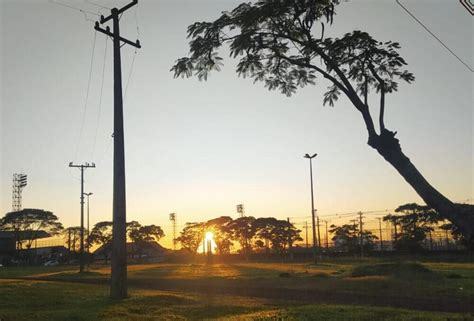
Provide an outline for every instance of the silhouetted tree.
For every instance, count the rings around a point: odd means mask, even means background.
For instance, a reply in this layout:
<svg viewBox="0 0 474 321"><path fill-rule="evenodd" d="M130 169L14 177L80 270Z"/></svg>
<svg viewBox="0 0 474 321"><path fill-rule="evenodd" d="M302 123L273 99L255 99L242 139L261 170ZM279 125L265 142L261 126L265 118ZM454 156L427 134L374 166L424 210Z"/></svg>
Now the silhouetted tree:
<svg viewBox="0 0 474 321"><path fill-rule="evenodd" d="M297 241L301 241L302 239L299 235L301 231L294 226L294 225L289 222L285 220L277 220L273 223L274 225L271 231L271 239L272 248L277 252L283 253L286 248L290 249L293 245L293 243Z"/></svg>
<svg viewBox="0 0 474 321"><path fill-rule="evenodd" d="M265 241L265 247L268 252L268 245L272 244L271 245L272 249L278 252L282 253L286 247L292 246L294 242L302 240L299 234L301 231L297 229L294 225L285 220L279 220L273 217L268 217L266 218L259 218L254 221L253 224L255 232L255 238L261 240Z"/></svg>
<svg viewBox="0 0 474 321"><path fill-rule="evenodd" d="M264 247L267 253L269 251L273 233L274 228L277 223L277 219L273 217L267 217L265 218L257 218L253 223L255 231L255 237L260 240L264 240Z"/></svg>
<svg viewBox="0 0 474 321"><path fill-rule="evenodd" d="M340 249L343 251L351 253L360 253L360 241L362 237L362 241L364 252L368 252L372 250L374 246L374 241L378 238L370 232L366 230L362 232L362 235L361 234L358 225L354 224L345 224L341 226L331 225L329 231L329 232L334 235L332 238L336 248Z"/></svg>
<svg viewBox="0 0 474 321"><path fill-rule="evenodd" d="M132 244L132 254L131 252L132 257L132 259L137 250L136 245L136 236L141 225L139 222L136 221L126 222L126 231L127 237L131 240Z"/></svg>
<svg viewBox="0 0 474 321"><path fill-rule="evenodd" d="M109 221L103 221L95 224L90 233L88 241L91 245L95 244L101 246L105 246L109 244L112 240L112 229L113 223ZM104 256L105 264L107 264L108 258L106 250L103 250Z"/></svg>
<svg viewBox="0 0 474 321"><path fill-rule="evenodd" d="M472 251L473 249L474 251L474 238L473 238L469 240L464 237L460 232L458 228L454 224L450 223L446 223L442 225L439 228L450 231L451 234L454 240L458 241L459 243L467 249Z"/></svg>
<svg viewBox="0 0 474 321"><path fill-rule="evenodd" d="M384 120L386 95L398 90L398 81L413 82L414 75L403 68L406 62L398 53L399 43L390 41L382 42L375 40L367 32L355 31L346 34L340 38L333 38L325 36L325 28L333 23L335 8L341 0L267 0L254 3L244 3L229 12L223 12L219 18L211 22L196 22L188 27L188 38L190 38L190 56L178 59L172 69L175 77L184 76L189 77L193 75L205 80L211 70L220 70L222 60L217 51L225 44L229 45L231 58L240 57L236 70L239 76L252 78L256 81L263 81L269 90L279 90L288 96L296 92L297 88L315 84L316 78L321 77L330 82L322 103L332 106L341 94L345 95L356 109L360 112L368 133L368 144L396 169L426 203L455 224L468 240L474 235L474 206L455 204L431 186L403 152L394 131L387 129ZM368 105L369 93L378 94L380 101L378 108L378 131Z"/></svg>
<svg viewBox="0 0 474 321"><path fill-rule="evenodd" d="M181 231L180 236L176 239L181 245L181 247L187 250L193 254L196 254L198 248L200 244L203 240L204 235L205 223L197 223L187 223L183 230Z"/></svg>
<svg viewBox="0 0 474 321"><path fill-rule="evenodd" d="M251 216L243 216L245 217L240 217L228 223L228 227L234 238L234 239L238 241L241 247L241 250L244 254L247 259L249 254L252 250L252 239L255 235L255 228L254 224L255 218Z"/></svg>
<svg viewBox="0 0 474 321"><path fill-rule="evenodd" d="M0 230L9 231L13 232L17 242L17 246L21 249L23 241L26 241L26 248L31 248L33 241L37 239L42 234L53 236L59 234L63 228L62 224L58 221L58 217L51 212L40 209L23 209L23 210L7 213L0 221Z"/></svg>
<svg viewBox="0 0 474 321"><path fill-rule="evenodd" d="M388 221L397 226L397 236L394 241L394 248L397 250L414 252L422 250L422 244L425 240L428 232L433 231L433 225L440 221L439 214L434 210L426 206L419 205L415 203L408 203L400 206L394 211L400 215L391 214L384 216L383 220Z"/></svg>
<svg viewBox="0 0 474 321"><path fill-rule="evenodd" d="M154 242L158 242L161 238L165 236L164 232L160 226L152 225L147 225L143 226L136 221L131 221L133 222L127 223L128 236L132 242L133 246L133 251L132 256L135 252L140 255L143 249L146 245L146 243L156 241Z"/></svg>

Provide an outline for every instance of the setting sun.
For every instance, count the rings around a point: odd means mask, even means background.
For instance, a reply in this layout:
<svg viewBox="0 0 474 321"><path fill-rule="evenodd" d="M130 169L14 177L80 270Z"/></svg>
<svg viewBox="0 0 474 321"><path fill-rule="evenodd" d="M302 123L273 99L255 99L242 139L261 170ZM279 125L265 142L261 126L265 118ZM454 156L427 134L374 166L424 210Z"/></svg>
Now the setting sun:
<svg viewBox="0 0 474 321"><path fill-rule="evenodd" d="M207 233L206 231L205 237L206 241L210 241L209 240L212 242L214 237L213 233L209 231Z"/></svg>
<svg viewBox="0 0 474 321"><path fill-rule="evenodd" d="M207 231L204 236L204 239L201 241L199 246L197 250L197 253L208 253L208 242L210 242L211 250L212 253L215 253L217 248L217 246L214 239L214 233L210 231Z"/></svg>

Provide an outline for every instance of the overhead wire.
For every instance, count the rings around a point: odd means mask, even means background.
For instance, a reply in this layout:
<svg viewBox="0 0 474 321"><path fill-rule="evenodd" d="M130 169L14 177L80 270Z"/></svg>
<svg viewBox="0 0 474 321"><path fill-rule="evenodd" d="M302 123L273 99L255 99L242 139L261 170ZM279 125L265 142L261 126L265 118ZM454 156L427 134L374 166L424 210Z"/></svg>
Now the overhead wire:
<svg viewBox="0 0 474 321"><path fill-rule="evenodd" d="M132 74L133 69L136 55L137 54L137 50L135 47L135 49L132 60L131 64L127 81L124 94L124 103L126 100L127 94L130 81Z"/></svg>
<svg viewBox="0 0 474 321"><path fill-rule="evenodd" d="M137 52L137 48L135 48L135 49L132 60L126 85L124 95L124 103L126 100L127 94L130 81L131 78L134 65ZM138 6L136 6L135 9L134 14L136 27L137 35L137 39L141 38L140 37L140 30L138 20Z"/></svg>
<svg viewBox="0 0 474 321"><path fill-rule="evenodd" d="M85 101L82 116L81 127L78 141L76 146L76 150L74 159L77 159L78 154L83 134L85 122L85 117L87 112L88 102L89 97L93 66L95 49L96 45L97 31L94 32L94 37L92 50L90 66L89 73L88 82Z"/></svg>
<svg viewBox="0 0 474 321"><path fill-rule="evenodd" d="M112 8L104 6L97 3L93 2L90 0L85 0L85 2L97 7L101 8L102 9L109 9L109 10Z"/></svg>
<svg viewBox="0 0 474 321"><path fill-rule="evenodd" d="M472 72L474 72L474 70L466 63L452 50L437 36L422 22L404 6L398 1L400 0L395 0L398 5L402 8L419 24L434 38L447 50L459 61L467 68Z"/></svg>
<svg viewBox="0 0 474 321"><path fill-rule="evenodd" d="M134 13L136 26L137 34L137 39L141 38L140 37L140 30L138 20L138 14L139 16L138 10L138 6L135 6L135 10Z"/></svg>
<svg viewBox="0 0 474 321"><path fill-rule="evenodd" d="M84 14L85 20L88 21L95 22L95 21L89 18L88 15L89 14L97 16L100 16L100 14L94 12L79 8L73 6L65 3L59 2L56 1L58 0L49 0L50 3L65 7L75 10Z"/></svg>
<svg viewBox="0 0 474 321"><path fill-rule="evenodd" d="M105 75L106 63L107 52L108 42L108 37L105 37L105 46L103 62L102 75L100 94L98 108L98 113L95 131L94 139L93 144L92 155L91 159L94 159L95 150L96 146L98 131L101 115L101 110L103 94L104 84Z"/></svg>

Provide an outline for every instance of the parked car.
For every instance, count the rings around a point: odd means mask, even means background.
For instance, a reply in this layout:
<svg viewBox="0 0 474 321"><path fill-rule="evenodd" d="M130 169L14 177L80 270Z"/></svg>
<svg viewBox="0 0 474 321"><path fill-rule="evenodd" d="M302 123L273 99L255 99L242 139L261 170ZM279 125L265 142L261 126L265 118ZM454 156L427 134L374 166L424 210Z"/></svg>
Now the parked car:
<svg viewBox="0 0 474 321"><path fill-rule="evenodd" d="M47 266L55 266L59 265L59 262L56 260L51 260L47 261L42 265Z"/></svg>

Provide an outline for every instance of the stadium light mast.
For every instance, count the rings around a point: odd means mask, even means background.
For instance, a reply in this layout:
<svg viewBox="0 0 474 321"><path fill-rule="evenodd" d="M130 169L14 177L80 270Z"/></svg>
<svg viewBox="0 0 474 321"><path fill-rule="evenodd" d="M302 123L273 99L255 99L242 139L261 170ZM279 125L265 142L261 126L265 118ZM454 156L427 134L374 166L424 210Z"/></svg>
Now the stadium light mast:
<svg viewBox="0 0 474 321"><path fill-rule="evenodd" d="M173 250L176 250L176 227L177 217L176 213L170 213L169 216L169 220L172 221L173 229Z"/></svg>
<svg viewBox="0 0 474 321"><path fill-rule="evenodd" d="M244 217L245 215L245 211L244 204L237 204L236 207L237 212L239 215L239 217Z"/></svg>
<svg viewBox="0 0 474 321"><path fill-rule="evenodd" d="M27 175L25 174L19 174L15 173L14 175L13 173L12 195L12 211L20 211L22 208L22 191L27 185Z"/></svg>

